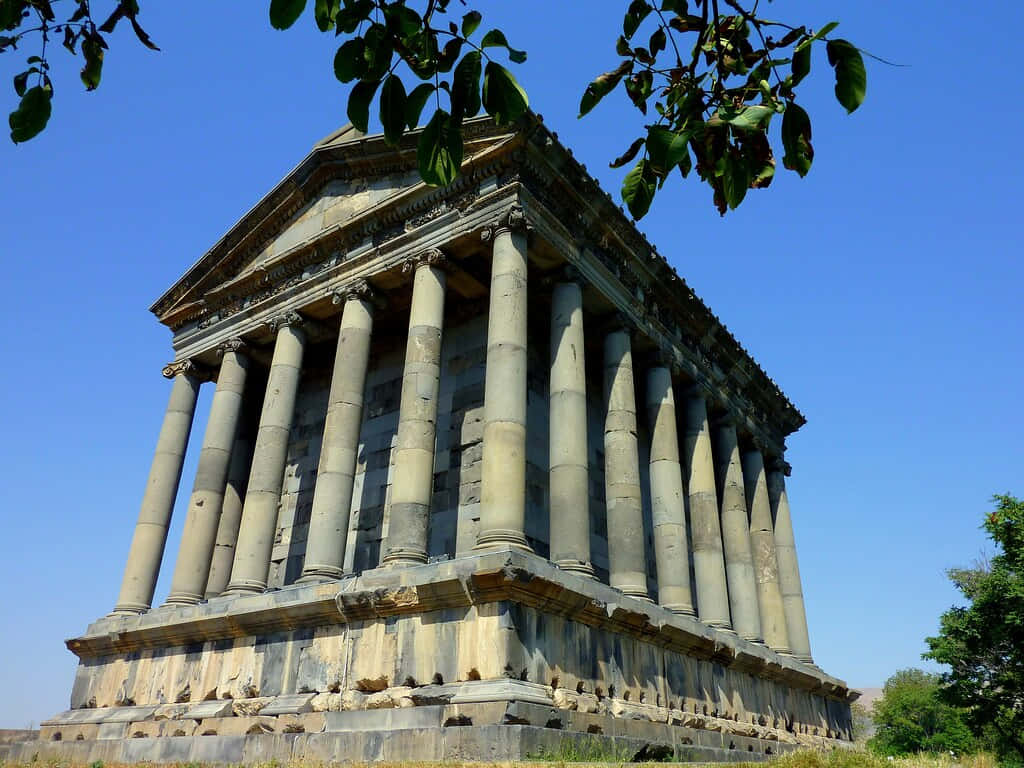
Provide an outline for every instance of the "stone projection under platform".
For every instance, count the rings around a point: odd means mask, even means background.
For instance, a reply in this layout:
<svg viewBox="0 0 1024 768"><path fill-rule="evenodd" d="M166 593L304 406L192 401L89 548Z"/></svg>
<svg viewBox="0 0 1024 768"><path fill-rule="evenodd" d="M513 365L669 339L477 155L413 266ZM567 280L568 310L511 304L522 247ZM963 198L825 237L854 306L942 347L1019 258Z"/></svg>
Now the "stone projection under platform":
<svg viewBox="0 0 1024 768"><path fill-rule="evenodd" d="M348 128L325 139L151 307L173 334L170 398L113 610L66 644L80 659L68 709L43 724L38 741L0 746L0 758L125 762L265 762L271 760L511 760L559 754L568 739L637 759L756 760L803 746L834 748L850 745L852 691L813 662L786 484L785 441L805 420L775 384L535 115L512 128L469 120L463 173L448 188L429 188L417 178L414 132L397 149ZM204 434L191 434L198 393L204 385L214 391ZM180 497L186 518L177 551L164 552L172 511ZM199 460L195 478L180 477L189 441ZM168 596L154 595L161 567L171 574Z"/></svg>

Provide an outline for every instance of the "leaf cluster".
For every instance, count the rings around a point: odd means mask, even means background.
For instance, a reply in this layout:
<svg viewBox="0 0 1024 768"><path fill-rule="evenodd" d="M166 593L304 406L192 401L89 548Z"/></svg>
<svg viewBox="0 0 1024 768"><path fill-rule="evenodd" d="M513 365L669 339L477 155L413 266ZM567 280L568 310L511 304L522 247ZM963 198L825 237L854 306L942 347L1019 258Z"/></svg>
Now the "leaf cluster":
<svg viewBox="0 0 1024 768"><path fill-rule="evenodd" d="M940 617L939 635L925 639L930 649L924 656L949 666L950 671L942 675L942 696L949 702L965 708L967 720L977 733L990 732L1002 756L1024 761L1024 502L1008 494L993 496L996 508L984 517L983 528L1000 549L986 564L970 569L952 569L949 573L951 579L969 602L969 606L953 606Z"/></svg>
<svg viewBox="0 0 1024 768"><path fill-rule="evenodd" d="M52 39L59 39L63 47L73 55L81 54L83 61L80 78L87 91L95 90L100 84L104 59L108 46L105 36L114 31L119 22L127 20L139 41L150 50L159 50L138 22L139 7L137 0L120 0L100 24L95 23L90 0L76 0L68 6L59 6L68 12L58 19L52 0L0 0L0 53L15 50L25 38L38 40L39 52L26 58L27 68L14 76L14 89L20 100L18 106L9 116L12 142L21 143L36 136L46 127L52 112L53 87L48 56L48 46Z"/></svg>
<svg viewBox="0 0 1024 768"><path fill-rule="evenodd" d="M526 53L510 46L503 32L495 28L478 37L483 15L473 9L456 19L445 20L450 0L429 0L419 6L400 0L315 0L313 17L321 32L333 32L341 42L334 56L334 72L340 83L352 83L346 110L352 125L365 132L375 100L386 143L397 147L404 132L418 126L428 104L433 101L432 115L418 139L417 156L421 178L430 185L450 184L459 171L464 154L463 121L484 111L500 124L512 123L527 111L528 97L511 72L492 58L496 50L503 50L514 64L526 61ZM293 26L307 7L307 0L270 0L270 22L277 30ZM405 81L419 82L409 90Z"/></svg>
<svg viewBox="0 0 1024 768"><path fill-rule="evenodd" d="M610 167L617 168L636 161L622 183L622 197L636 220L646 214L656 193L675 170L685 179L693 171L712 188L714 205L722 215L741 204L748 190L769 187L774 176L776 163L768 132L773 117L780 115L784 166L804 177L809 171L814 157L810 117L797 102L797 88L811 70L813 46L823 44L834 73L836 98L849 113L857 109L866 97L866 72L860 51L846 40L827 37L838 24L833 21L817 30L757 17L757 2L750 10L731 0L683 0L631 0L623 19L622 32L615 44L619 65L595 78L583 92L579 111L582 118L619 85L633 106L645 117L656 118Z"/></svg>

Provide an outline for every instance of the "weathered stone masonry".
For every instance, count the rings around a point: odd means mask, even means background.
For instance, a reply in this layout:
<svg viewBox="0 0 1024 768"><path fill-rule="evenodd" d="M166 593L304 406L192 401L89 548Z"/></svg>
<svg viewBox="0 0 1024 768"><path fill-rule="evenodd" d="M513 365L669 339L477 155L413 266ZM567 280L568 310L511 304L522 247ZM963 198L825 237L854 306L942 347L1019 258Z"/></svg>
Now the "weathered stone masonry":
<svg viewBox="0 0 1024 768"><path fill-rule="evenodd" d="M517 758L557 748L558 739L610 740L643 756L722 759L849 742L851 690L813 665L785 481L784 439L804 422L799 412L539 121L534 117L510 130L480 119L467 124L467 160L461 177L444 190L425 187L415 176L414 135L397 150L348 129L327 138L154 305L153 311L174 333L175 362L163 371L174 382L115 610L67 645L81 659L69 710L48 721L37 744L2 748L11 756L52 752L81 759L254 761L268 759ZM199 388L205 380L216 386L168 598L157 606L154 594Z"/></svg>

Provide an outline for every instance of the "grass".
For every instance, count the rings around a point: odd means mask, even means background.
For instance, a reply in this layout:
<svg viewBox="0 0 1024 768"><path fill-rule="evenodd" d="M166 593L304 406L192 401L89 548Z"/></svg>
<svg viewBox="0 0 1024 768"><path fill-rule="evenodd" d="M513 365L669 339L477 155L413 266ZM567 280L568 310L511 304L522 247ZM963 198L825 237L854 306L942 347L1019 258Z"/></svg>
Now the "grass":
<svg viewBox="0 0 1024 768"><path fill-rule="evenodd" d="M862 750L836 750L828 753L811 750L803 750L774 757L768 762L735 763L721 764L730 768L1000 768L992 754L982 753L954 758L948 755L931 755L923 754L891 760ZM566 740L567 745L556 754L539 754L531 758L536 762L494 763L495 768L549 768L553 765L575 764L612 765L625 763L633 755L617 752L614 748L600 747L584 742L573 744ZM0 768L154 768L153 764L105 764L99 761L87 764L40 760L32 763L0 762ZM480 763L442 763L409 761L397 763L347 763L348 768L480 768ZM325 764L305 761L282 763L274 762L252 765L246 768L326 768ZM167 764L166 768L212 768L198 763Z"/></svg>

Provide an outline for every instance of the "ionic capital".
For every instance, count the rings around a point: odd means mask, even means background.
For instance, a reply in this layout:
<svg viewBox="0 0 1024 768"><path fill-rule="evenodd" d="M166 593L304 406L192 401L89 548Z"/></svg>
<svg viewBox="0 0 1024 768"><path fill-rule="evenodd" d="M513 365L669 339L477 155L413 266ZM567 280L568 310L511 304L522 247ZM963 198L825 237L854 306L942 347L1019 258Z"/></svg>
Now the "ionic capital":
<svg viewBox="0 0 1024 768"><path fill-rule="evenodd" d="M294 311L286 311L272 318L267 322L272 331L277 332L284 327L296 326L301 327L305 322L304 318L298 313Z"/></svg>
<svg viewBox="0 0 1024 768"><path fill-rule="evenodd" d="M332 291L332 303L336 305L342 305L346 302L352 300L365 301L379 307L385 304L384 297L372 287L366 279L358 279L346 285Z"/></svg>
<svg viewBox="0 0 1024 768"><path fill-rule="evenodd" d="M766 469L770 472L777 472L787 476L791 476L792 467L783 457L779 456L767 457L766 455L765 460Z"/></svg>
<svg viewBox="0 0 1024 768"><path fill-rule="evenodd" d="M492 240L500 231L510 231L525 234L533 232L523 209L519 204L514 204L501 215L495 224L487 226L481 231L481 239L485 242Z"/></svg>
<svg viewBox="0 0 1024 768"><path fill-rule="evenodd" d="M165 378L172 379L179 375L184 375L201 380L208 380L210 377L210 372L207 368L196 363L190 359L178 360L164 366L161 372Z"/></svg>
<svg viewBox="0 0 1024 768"><path fill-rule="evenodd" d="M625 313L616 311L603 318L603 321L600 325L600 332L606 336L615 333L624 333L628 335L632 341L637 331L635 323Z"/></svg>
<svg viewBox="0 0 1024 768"><path fill-rule="evenodd" d="M427 266L440 269L446 269L449 265L448 257L440 250L435 248L431 248L420 253L405 260L402 266L403 275L413 272L421 266Z"/></svg>
<svg viewBox="0 0 1024 768"><path fill-rule="evenodd" d="M247 347L246 343L241 338L235 337L226 340L219 344L216 349L219 356L222 356L229 352L237 353L246 351Z"/></svg>

